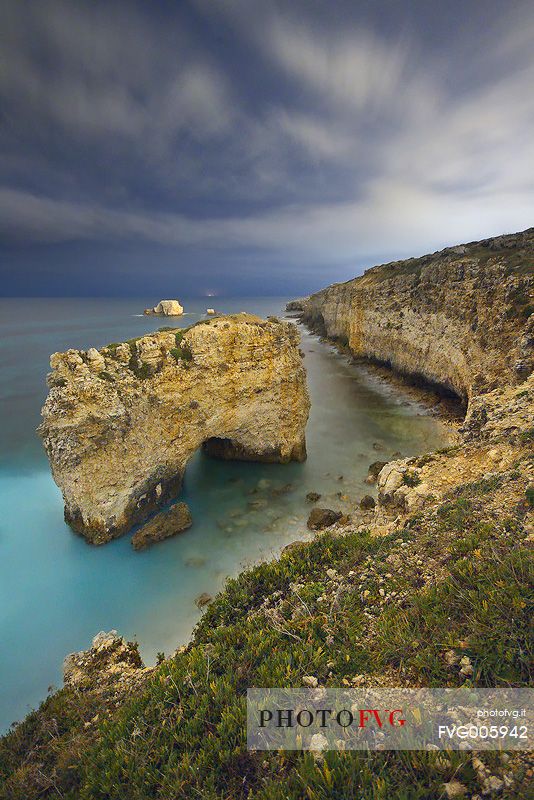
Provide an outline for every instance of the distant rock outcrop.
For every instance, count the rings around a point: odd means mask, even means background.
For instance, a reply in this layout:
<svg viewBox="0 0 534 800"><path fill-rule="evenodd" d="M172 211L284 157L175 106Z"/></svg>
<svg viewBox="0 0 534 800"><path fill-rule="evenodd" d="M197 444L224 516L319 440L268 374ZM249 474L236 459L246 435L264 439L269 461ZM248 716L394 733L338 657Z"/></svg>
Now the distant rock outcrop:
<svg viewBox="0 0 534 800"><path fill-rule="evenodd" d="M299 332L292 323L268 321L246 314L207 319L183 331L161 331L127 342L87 351L71 350L51 356L50 391L42 412L43 422L39 428L55 479L64 496L66 521L90 542L101 545L147 519L154 510L165 505L178 495L187 461L201 446L207 454L236 459L283 463L306 458L305 431L309 408L305 371L299 351Z"/></svg>
<svg viewBox="0 0 534 800"><path fill-rule="evenodd" d="M151 309L148 308L144 310L144 315L153 315L151 314L167 316L181 316L185 312L178 300L161 300L156 306Z"/></svg>

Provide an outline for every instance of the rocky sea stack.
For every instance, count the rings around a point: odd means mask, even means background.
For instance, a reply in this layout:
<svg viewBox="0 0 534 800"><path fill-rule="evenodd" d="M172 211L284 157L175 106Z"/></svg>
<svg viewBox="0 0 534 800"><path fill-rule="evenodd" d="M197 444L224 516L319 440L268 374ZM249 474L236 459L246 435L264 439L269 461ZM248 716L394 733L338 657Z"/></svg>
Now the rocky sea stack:
<svg viewBox="0 0 534 800"><path fill-rule="evenodd" d="M177 496L188 459L201 447L215 457L270 462L302 461L306 458L305 431L309 408L305 372L299 350L299 334L294 325L272 319L265 321L247 314L209 319L183 330L163 331L88 351L71 350L51 356L50 392L42 411L43 421L39 429L55 479L64 496L66 521L91 543L100 544L124 533Z"/></svg>
<svg viewBox="0 0 534 800"><path fill-rule="evenodd" d="M172 299L174 300L161 300L157 305L152 308L148 308L143 311L145 315L179 316L183 315L184 309L178 300Z"/></svg>

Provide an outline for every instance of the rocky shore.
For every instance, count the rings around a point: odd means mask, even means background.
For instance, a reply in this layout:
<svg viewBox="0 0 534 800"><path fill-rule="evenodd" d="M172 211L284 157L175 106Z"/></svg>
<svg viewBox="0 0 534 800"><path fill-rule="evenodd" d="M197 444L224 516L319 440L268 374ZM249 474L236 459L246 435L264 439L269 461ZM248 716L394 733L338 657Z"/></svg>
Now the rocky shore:
<svg viewBox="0 0 534 800"><path fill-rule="evenodd" d="M164 330L126 342L110 344L99 351L93 348L87 351L71 350L51 356L50 391L42 412L43 421L39 429L56 483L61 488L65 503L65 518L74 530L96 545L103 543L130 530L178 495L188 459L200 448L213 457L283 463L306 459L305 432L309 406L305 372L299 350L299 334L294 325L271 318L267 322L251 315L241 314L202 321L184 330Z"/></svg>
<svg viewBox="0 0 534 800"><path fill-rule="evenodd" d="M287 310L300 309L300 322L343 349L354 359L392 370L392 374L463 402L465 417L459 431L458 443L446 453L388 462L376 475L379 501L374 512L380 530L387 529L387 516L394 511L412 512L436 501L461 482L479 479L494 469L510 468L531 427L534 413L532 391L534 360L534 228L523 232L456 246L423 257L378 266L366 271L362 277L329 287L309 297L288 303Z"/></svg>
<svg viewBox="0 0 534 800"><path fill-rule="evenodd" d="M532 652L534 505L534 255L533 230L451 248L429 256L374 268L361 277L298 302L302 321L356 357L385 365L463 399L467 411L455 445L414 458L377 461L370 466L368 483L377 482L377 501L364 498L365 522L352 521L327 508L311 509L314 540L288 545L280 559L254 567L228 583L208 607L190 643L147 672L130 646L112 634L100 636L88 652L69 658L66 683L0 744L0 768L10 800L62 796L71 798L142 797L280 799L310 797L497 798L515 800L528 796L534 777L534 762L529 752L291 753L246 750L246 689L253 686L407 686L532 686ZM132 690L131 696L98 690L109 685L110 661L105 655L101 679L96 668L99 648L119 655L112 668ZM308 498L310 503L321 502L320 485Z"/></svg>

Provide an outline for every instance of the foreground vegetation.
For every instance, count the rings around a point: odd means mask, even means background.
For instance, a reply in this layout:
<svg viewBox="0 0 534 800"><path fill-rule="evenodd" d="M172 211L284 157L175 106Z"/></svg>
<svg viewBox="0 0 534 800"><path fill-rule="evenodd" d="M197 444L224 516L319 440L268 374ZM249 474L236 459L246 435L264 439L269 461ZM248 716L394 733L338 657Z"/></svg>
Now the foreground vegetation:
<svg viewBox="0 0 534 800"><path fill-rule="evenodd" d="M0 744L0 772L5 782L0 797L13 800L46 797L145 800L149 798L253 798L260 800L343 798L427 798L444 796L444 783L458 780L470 797L481 790L481 778L469 753L452 753L255 753L246 751L246 689L252 686L301 686L303 676L314 675L323 686L458 686L466 682L480 686L524 686L532 684L533 565L527 542L531 501L520 469L457 489L444 501L424 513L410 517L387 537L375 537L366 531L325 533L310 543L292 547L280 560L260 565L231 581L204 614L190 646L161 663L141 688L117 703L105 691L75 691L68 687L51 696ZM483 761L501 783L500 797L526 797L531 774L526 756L483 754Z"/></svg>

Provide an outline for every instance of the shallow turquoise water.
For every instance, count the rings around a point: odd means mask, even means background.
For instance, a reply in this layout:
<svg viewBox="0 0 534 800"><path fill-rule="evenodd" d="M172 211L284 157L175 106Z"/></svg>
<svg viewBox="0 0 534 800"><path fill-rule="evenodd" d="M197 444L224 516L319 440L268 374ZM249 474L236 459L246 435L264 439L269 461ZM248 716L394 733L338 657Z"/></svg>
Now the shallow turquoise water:
<svg viewBox="0 0 534 800"><path fill-rule="evenodd" d="M50 352L75 347L99 346L145 333L165 323L141 315L143 307L158 301L140 300L92 299L0 300L0 644L0 732L44 698L48 686L61 683L61 663L66 653L86 647L98 630L114 628L129 638L137 637L145 660L150 663L159 651L170 652L187 640L200 613L193 600L202 592L216 593L228 575L235 575L246 565L277 554L286 543L307 537L305 520L310 508L304 497L312 489L322 493L321 505L348 510L350 505L337 496L339 492L358 498L370 491L364 481L369 463L398 451L407 456L432 449L445 443L446 431L417 404L362 369L348 364L346 359L301 329L312 407L307 433L308 461L303 464L279 465L221 462L196 455L188 467L182 495L191 507L195 524L189 531L142 553L132 551L128 535L101 548L90 547L64 524L61 496L50 475L47 461L35 431L46 392L45 380ZM283 315L284 298L225 299L216 304L219 310ZM187 315L180 324L191 325L214 299L183 300ZM277 493L289 484L290 491Z"/></svg>

